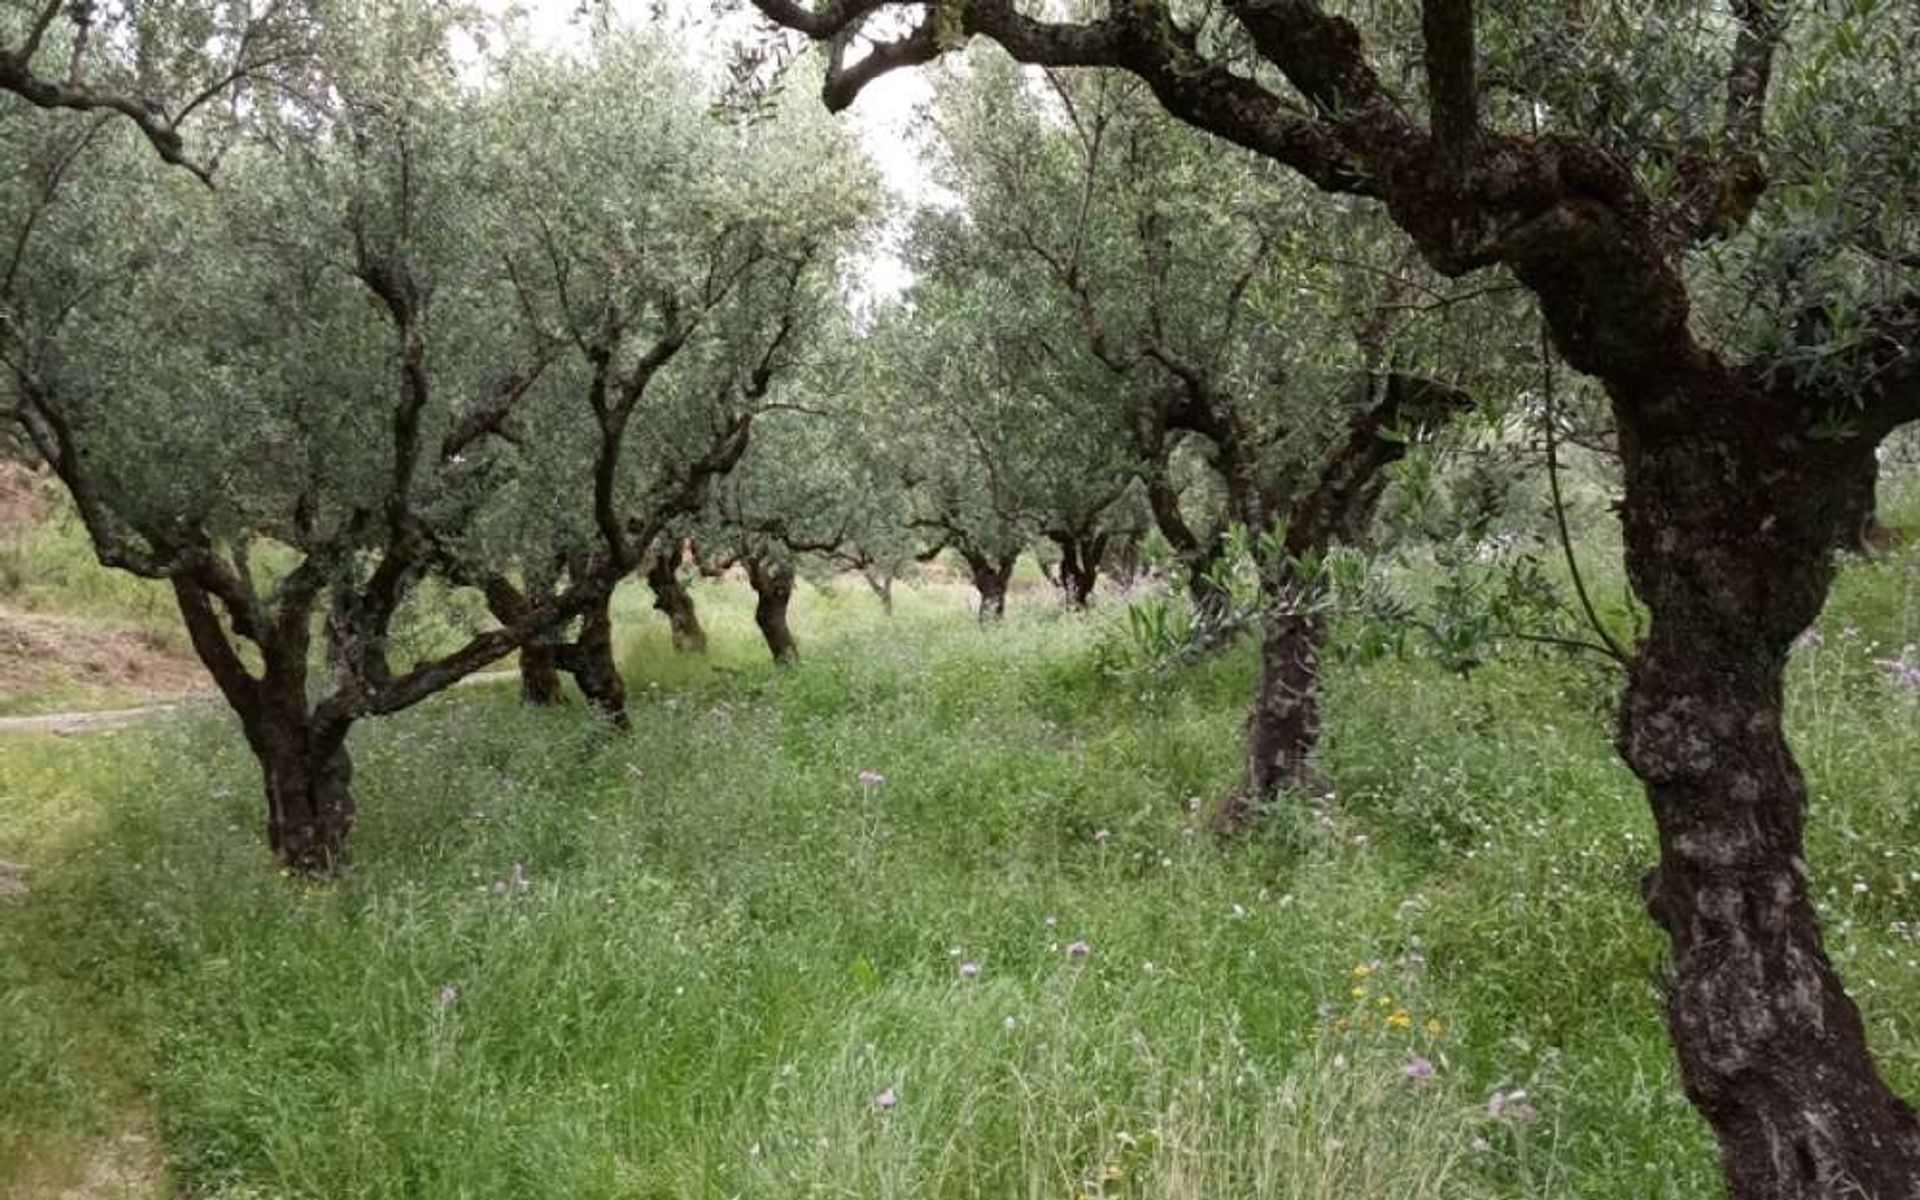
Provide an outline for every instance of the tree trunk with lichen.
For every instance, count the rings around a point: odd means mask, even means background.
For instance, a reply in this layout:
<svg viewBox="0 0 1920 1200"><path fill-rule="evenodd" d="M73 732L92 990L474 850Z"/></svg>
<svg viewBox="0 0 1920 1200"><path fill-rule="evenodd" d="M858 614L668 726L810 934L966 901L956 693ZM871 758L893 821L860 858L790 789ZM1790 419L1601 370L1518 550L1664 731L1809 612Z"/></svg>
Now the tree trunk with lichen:
<svg viewBox="0 0 1920 1200"><path fill-rule="evenodd" d="M1766 393L1728 397L1724 381L1698 404L1744 414L1737 424L1622 422L1621 443L1627 483L1623 516L1629 574L1651 617L1646 639L1634 655L1619 721L1618 750L1647 789L1659 833L1660 859L1645 888L1649 911L1672 940L1667 1016L1687 1094L1717 1135L1730 1192L1738 1200L1811 1200L1848 1196L1910 1199L1920 1195L1920 1120L1881 1080L1866 1044L1862 1021L1824 949L1804 856L1805 784L1783 734L1783 674L1790 645L1820 612L1833 576L1833 551L1856 531L1872 503L1872 447L1814 440L1798 423L1770 421ZM1659 402L1633 405L1634 412L1687 411Z"/></svg>

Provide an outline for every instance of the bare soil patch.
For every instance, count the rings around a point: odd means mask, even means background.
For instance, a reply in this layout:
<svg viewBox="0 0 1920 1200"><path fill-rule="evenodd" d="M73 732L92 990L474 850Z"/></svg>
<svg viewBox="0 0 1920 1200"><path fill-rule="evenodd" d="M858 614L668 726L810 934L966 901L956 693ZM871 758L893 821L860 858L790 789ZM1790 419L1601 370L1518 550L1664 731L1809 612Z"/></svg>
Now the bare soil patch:
<svg viewBox="0 0 1920 1200"><path fill-rule="evenodd" d="M44 478L38 473L20 464L0 463L0 538L16 535L45 519L53 508L53 498Z"/></svg>
<svg viewBox="0 0 1920 1200"><path fill-rule="evenodd" d="M208 692L211 684L199 662L144 630L103 626L97 622L0 608L0 709L23 711L41 696L63 708L85 707L89 695L111 705L184 699Z"/></svg>

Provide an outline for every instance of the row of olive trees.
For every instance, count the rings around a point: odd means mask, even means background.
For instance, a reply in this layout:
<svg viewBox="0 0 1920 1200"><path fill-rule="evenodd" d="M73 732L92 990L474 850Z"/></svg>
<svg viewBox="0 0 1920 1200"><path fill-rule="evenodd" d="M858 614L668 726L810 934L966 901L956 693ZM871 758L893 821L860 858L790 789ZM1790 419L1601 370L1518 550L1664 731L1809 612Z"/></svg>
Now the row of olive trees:
<svg viewBox="0 0 1920 1200"><path fill-rule="evenodd" d="M216 189L160 166L111 112L32 114L13 102L0 109L1 217L0 364L5 411L70 492L102 562L170 583L195 649L238 718L264 772L270 845L289 867L325 873L342 862L354 813L348 733L359 720L409 706L527 644L570 672L610 715L624 720L606 609L612 586L655 554L744 454L754 419L807 387L817 330L835 310L833 270L871 203L866 165L824 117L794 104L768 121L736 122L714 112L670 46L604 41L584 64L508 49L480 78L453 53L458 11L425 4L314 11L300 30L298 73L256 83L223 128ZM394 637L429 578L481 592L498 620L456 645L414 650ZM125 38L87 40L88 25L46 20L13 63L110 63Z"/></svg>
<svg viewBox="0 0 1920 1200"><path fill-rule="evenodd" d="M1646 896L1673 949L1666 1010L1688 1095L1719 1138L1728 1187L1741 1200L1920 1196L1920 1116L1880 1078L1855 1007L1824 950L1804 857L1805 785L1783 733L1783 674L1790 645L1817 615L1832 582L1835 548L1856 539L1873 506L1877 445L1920 415L1920 169L1920 78L1911 69L1917 9L1880 0L1817 7L1756 0L1599 12L1582 5L1477 6L1462 0L1332 10L1317 0L1231 0L1203 7L1142 0L1077 17L1002 0L753 0L772 21L834 46L823 96L837 110L887 71L928 63L981 36L1028 64L1125 74L1170 114L1323 191L1326 212L1365 202L1440 276L1514 280L1533 296L1558 355L1605 390L1619 444L1627 570L1650 624L1631 651L1617 745L1646 788L1662 847ZM1168 212L1166 224L1203 234L1216 224L1207 210ZM1060 273L1071 288L1081 276L1069 256Z"/></svg>
<svg viewBox="0 0 1920 1200"><path fill-rule="evenodd" d="M1877 1076L1855 1010L1823 953L1801 858L1805 790L1780 730L1785 650L1825 598L1834 547L1856 537L1871 506L1876 443L1919 414L1912 76L1901 68L1914 14L1871 0L1797 18L1765 0L1636 24L1532 5L1477 18L1470 0L1368 12L1366 30L1308 0L1238 0L1192 12L1146 0L1083 22L1038 17L1006 0L755 0L772 19L833 45L824 94L838 108L884 71L931 61L979 34L1033 65L1118 70L1028 77L995 60L977 62L941 98L948 171L964 212L921 223L913 304L861 341L824 422L754 443L744 435L794 352L820 242L780 196L679 187L677 157L654 173L767 242L747 253L723 221L637 258L596 252L660 227L660 208L620 217L621 197L544 228L523 199L476 234L459 214L487 189L452 183L534 164L590 106L663 103L657 64L622 62L626 87L561 85L535 136L476 135L486 107L407 19L331 40L324 24L275 63L276 82L223 109L220 201L147 179L140 202L160 214L117 247L82 234L133 211L126 176L95 161L101 124L12 123L30 169L7 202L20 218L4 331L19 420L73 491L105 559L172 580L195 638L261 751L284 855L289 793L319 789L344 836L346 722L414 701L454 675L585 613L552 658L603 699L606 589L630 568L678 558L675 521L699 524L748 568L776 656L797 555L841 553L868 565L953 548L991 601L1021 546L1046 536L1082 578L1089 542L1148 521L1180 558L1197 613L1220 613L1219 564L1235 526L1261 545L1261 665L1238 817L1308 777L1325 622L1316 563L1363 534L1389 464L1416 435L1505 390L1530 347L1512 293L1531 292L1560 356L1606 391L1619 440L1629 572L1652 625L1633 651L1619 744L1648 789L1663 841L1649 902L1675 947L1669 1015L1689 1092L1722 1139L1729 1181L1739 1196L1920 1195L1920 1122ZM189 163L177 126L196 103L126 105L159 69L136 61L123 85L95 87L81 6L46 5L0 28L0 87L37 106L120 113L168 160ZM387 634L413 584L432 573L485 589L502 623L442 659L391 667ZM676 410L661 428L707 434L651 476L627 434L649 396L691 398L705 425ZM310 709L285 682L305 670L308 615L324 594L335 690ZM571 441L551 419L515 444L513 417L557 392L585 396L586 429ZM202 58L244 65L252 27L201 36ZM863 452L829 459L806 446L852 429ZM856 503L810 504L853 480L885 481ZM683 254L692 268L656 294L652 266ZM1177 135L1159 108L1236 146ZM553 485L590 462L591 496Z"/></svg>

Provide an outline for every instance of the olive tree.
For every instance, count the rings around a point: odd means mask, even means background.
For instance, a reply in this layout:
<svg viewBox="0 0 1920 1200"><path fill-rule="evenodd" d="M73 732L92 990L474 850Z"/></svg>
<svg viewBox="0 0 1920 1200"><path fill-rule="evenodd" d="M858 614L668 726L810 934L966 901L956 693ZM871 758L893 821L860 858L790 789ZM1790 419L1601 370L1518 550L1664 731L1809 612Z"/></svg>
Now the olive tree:
<svg viewBox="0 0 1920 1200"><path fill-rule="evenodd" d="M1447 361L1433 330L1469 299L1448 295L1382 247L1379 223L1364 215L1316 215L1298 185L1236 148L1206 141L1172 122L1132 79L1026 72L998 54L975 56L966 75L943 88L941 114L950 183L968 205L976 272L1041 292L1017 319L1029 338L1091 364L1079 373L1118 410L1103 441L1126 443L1156 526L1183 564L1202 631L1223 641L1227 591L1220 581L1229 534L1237 525L1265 550L1261 576L1261 679L1249 716L1246 784L1222 812L1226 826L1238 826L1286 787L1310 786L1318 725L1319 661L1329 629L1317 566L1334 544L1359 539L1387 480L1384 471L1414 436L1466 407L1467 393L1438 374ZM1182 489L1177 484L1182 451L1196 452L1214 486Z"/></svg>
<svg viewBox="0 0 1920 1200"><path fill-rule="evenodd" d="M1049 339L1047 296L996 275L974 228L944 213L921 213L911 256L919 277L898 311L887 313L874 340L886 394L914 399L886 410L904 446L913 447L921 526L962 556L981 595L983 615L998 615L1014 558L1028 541L1047 539L1059 553L1059 578L1067 601L1078 609L1088 604L1105 548L1115 535L1133 529L1136 463L1128 449L1125 406L1117 402L1100 367L1075 339Z"/></svg>
<svg viewBox="0 0 1920 1200"><path fill-rule="evenodd" d="M701 81L678 65L670 44L604 39L586 66L528 56L509 63L490 136L504 268L520 310L557 354L537 404L524 415L545 461L541 494L591 487L587 519L569 525L538 517L516 530L521 571L492 571L482 583L497 614L506 621L567 579L644 568L684 647L702 636L678 577L679 525L703 511L709 488L741 460L756 416L780 405L779 390L839 304L832 275L840 252L864 215L873 188L863 159L812 107L790 101L759 121L729 120L706 102ZM552 700L555 668L566 670L604 714L624 725L624 687L614 660L607 594L584 611L576 637L546 639L522 659L524 694ZM630 82L637 77L650 81L637 101Z"/></svg>
<svg viewBox="0 0 1920 1200"><path fill-rule="evenodd" d="M303 2L241 0L185 5L147 5L128 0L22 0L0 14L0 91L41 109L85 113L128 122L163 160L211 184L221 150L243 122L246 108L283 89L298 93L321 77L314 70L320 22ZM190 146L185 135L189 120L216 127Z"/></svg>
<svg viewBox="0 0 1920 1200"><path fill-rule="evenodd" d="M1782 731L1782 675L1790 645L1815 617L1831 585L1835 547L1856 534L1872 504L1878 443L1920 414L1920 291L1913 280L1916 78L1908 66L1915 10L1877 0L1825 9L1756 0L1697 6L1645 6L1626 19L1576 6L1519 5L1479 14L1471 0L1435 0L1344 17L1314 0L1232 0L1202 9L1144 0L1081 19L1037 15L1011 1L754 0L772 20L833 44L824 99L838 109L883 72L931 61L975 35L992 39L1022 62L1119 70L1139 79L1172 115L1290 170L1325 192L1375 201L1438 273L1508 272L1533 294L1563 359L1604 386L1620 433L1627 570L1651 623L1633 653L1616 744L1646 788L1662 844L1647 903L1673 948L1667 1013L1688 1095L1719 1138L1727 1184L1739 1199L1920 1194L1920 1117L1879 1078L1859 1015L1823 948L1803 854L1806 787ZM848 53L877 14L899 26L876 25L864 55Z"/></svg>
<svg viewBox="0 0 1920 1200"><path fill-rule="evenodd" d="M354 810L347 736L358 719L407 707L500 656L583 599L578 589L435 653L404 654L392 634L411 596L439 562L460 555L460 535L496 501L511 466L496 432L544 373L550 355L520 327L491 248L471 234L475 156L450 79L442 15L411 8L326 46L327 97L308 108L264 111L228 155L218 193L135 152L127 125L87 114L28 119L13 105L0 118L10 170L0 197L12 253L0 286L0 342L8 411L70 492L102 563L170 582L193 646L236 715L265 775L268 841L282 862L301 871L329 872L342 862ZM324 671L315 673L315 632L324 631Z"/></svg>

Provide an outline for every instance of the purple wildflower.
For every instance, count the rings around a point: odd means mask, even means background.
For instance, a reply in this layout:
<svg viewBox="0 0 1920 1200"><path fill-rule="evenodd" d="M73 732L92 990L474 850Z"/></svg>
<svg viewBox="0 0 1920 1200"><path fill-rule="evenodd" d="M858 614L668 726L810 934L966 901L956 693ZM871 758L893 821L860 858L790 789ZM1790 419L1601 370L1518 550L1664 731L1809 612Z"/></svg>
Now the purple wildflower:
<svg viewBox="0 0 1920 1200"><path fill-rule="evenodd" d="M1526 1090L1516 1089L1512 1091L1497 1090L1490 1096L1487 1106L1487 1115L1494 1120L1505 1120L1518 1124L1528 1124L1538 1119L1539 1113L1528 1100Z"/></svg>
<svg viewBox="0 0 1920 1200"><path fill-rule="evenodd" d="M893 1109L899 1101L894 1088L889 1086L874 1096L871 1104L875 1109L884 1111Z"/></svg>
<svg viewBox="0 0 1920 1200"><path fill-rule="evenodd" d="M1070 957L1084 957L1090 954L1090 946L1085 940L1077 940L1065 946L1065 953Z"/></svg>
<svg viewBox="0 0 1920 1200"><path fill-rule="evenodd" d="M1417 1081L1429 1079L1435 1076L1436 1069L1433 1063L1423 1056L1416 1054L1411 1056L1402 1070L1406 1076Z"/></svg>
<svg viewBox="0 0 1920 1200"><path fill-rule="evenodd" d="M1903 650L1902 656L1898 659L1874 659L1875 664L1887 674L1891 683L1902 690L1920 693L1920 651L1913 645L1908 645Z"/></svg>
<svg viewBox="0 0 1920 1200"><path fill-rule="evenodd" d="M862 786L869 789L877 787L884 783L886 778L881 772L873 769L863 769L858 774L857 779Z"/></svg>
<svg viewBox="0 0 1920 1200"><path fill-rule="evenodd" d="M981 970L980 965L977 961L967 960L958 964L958 973L961 978L968 979L977 977Z"/></svg>
<svg viewBox="0 0 1920 1200"><path fill-rule="evenodd" d="M1109 830L1104 828L1096 830L1092 836L1093 841L1099 845L1105 845L1109 840L1111 836Z"/></svg>

